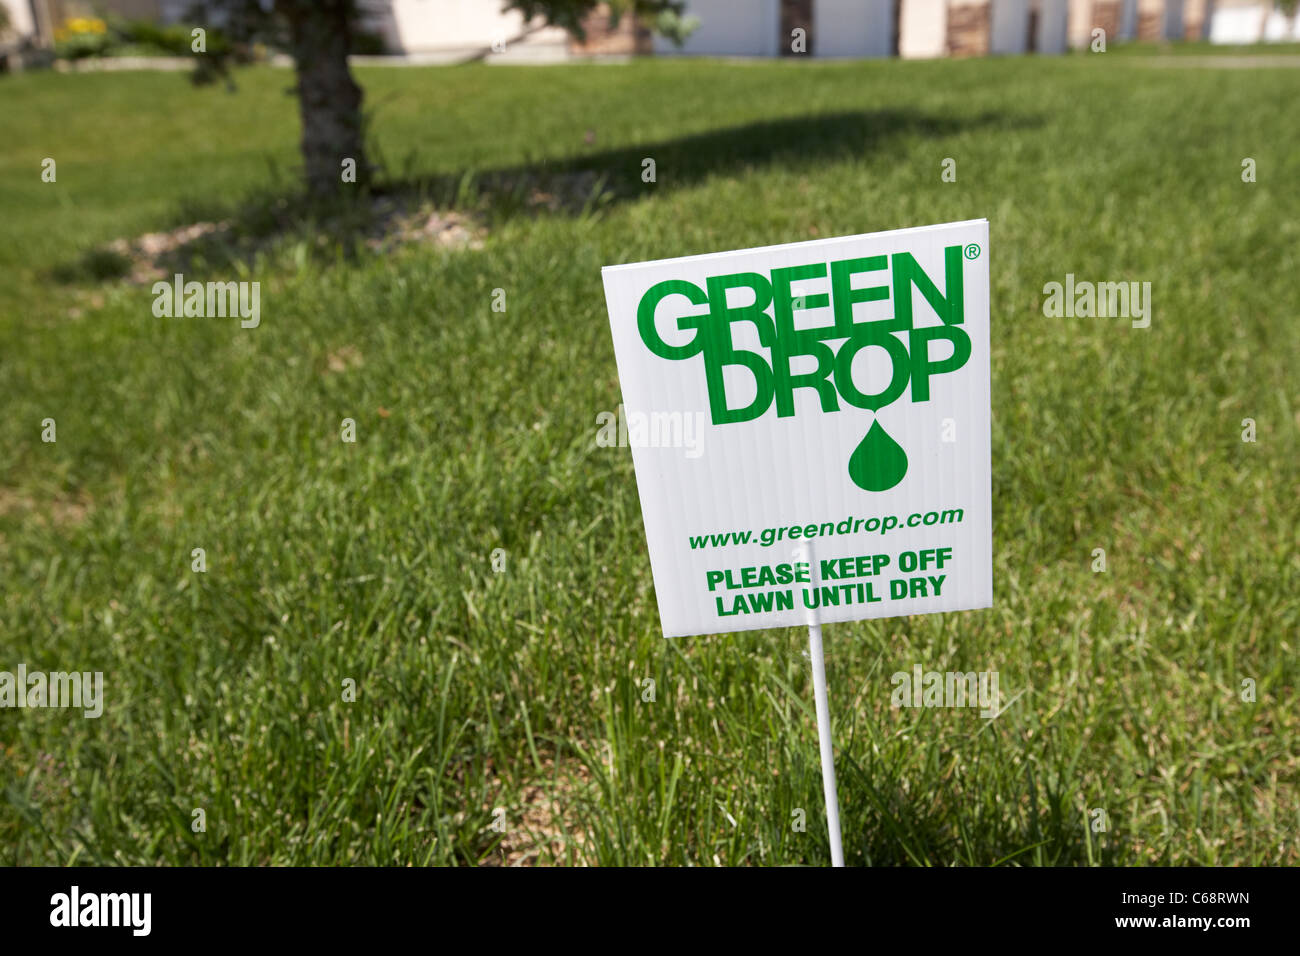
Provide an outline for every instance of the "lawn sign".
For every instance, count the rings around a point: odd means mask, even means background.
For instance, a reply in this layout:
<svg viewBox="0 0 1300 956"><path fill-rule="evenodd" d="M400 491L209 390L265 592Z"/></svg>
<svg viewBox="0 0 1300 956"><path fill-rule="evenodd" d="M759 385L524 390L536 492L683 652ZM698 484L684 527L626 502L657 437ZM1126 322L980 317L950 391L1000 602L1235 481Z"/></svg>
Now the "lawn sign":
<svg viewBox="0 0 1300 956"><path fill-rule="evenodd" d="M822 623L989 607L992 603L988 223L979 220L608 267L602 272L626 417L644 426L630 441L663 632L666 637L790 626L808 626L833 865L843 865L821 634ZM692 441L675 440L692 421L701 423Z"/></svg>

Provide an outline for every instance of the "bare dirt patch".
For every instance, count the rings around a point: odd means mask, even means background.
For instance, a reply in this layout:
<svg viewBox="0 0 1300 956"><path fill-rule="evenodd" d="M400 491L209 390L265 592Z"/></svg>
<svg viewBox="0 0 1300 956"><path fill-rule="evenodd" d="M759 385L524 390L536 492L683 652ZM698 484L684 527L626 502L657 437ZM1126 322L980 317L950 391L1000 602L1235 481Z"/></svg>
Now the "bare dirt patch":
<svg viewBox="0 0 1300 956"><path fill-rule="evenodd" d="M129 239L119 237L96 254L115 263L129 283L148 284L185 272L197 258L215 261L236 259L249 260L287 238L285 233L249 234L231 220L202 221ZM446 249L481 249L486 229L472 214L435 208L431 203L386 196L369 197L365 206L353 211L356 217L346 222L316 224L306 231L314 233L314 244L323 248L341 237L351 237L373 252L387 252L401 246L423 245Z"/></svg>
<svg viewBox="0 0 1300 956"><path fill-rule="evenodd" d="M60 529L79 525L85 521L93 504L88 496L62 497L44 501L37 500L9 488L0 486L0 517L16 517Z"/></svg>
<svg viewBox="0 0 1300 956"><path fill-rule="evenodd" d="M557 771L552 758L543 758L544 778L524 786L517 806L508 810L509 825L493 859L484 862L490 866L534 866L565 859L573 848L580 852L586 841L585 834L576 822L573 805L578 795L591 784L591 776L586 767L577 760L565 760Z"/></svg>

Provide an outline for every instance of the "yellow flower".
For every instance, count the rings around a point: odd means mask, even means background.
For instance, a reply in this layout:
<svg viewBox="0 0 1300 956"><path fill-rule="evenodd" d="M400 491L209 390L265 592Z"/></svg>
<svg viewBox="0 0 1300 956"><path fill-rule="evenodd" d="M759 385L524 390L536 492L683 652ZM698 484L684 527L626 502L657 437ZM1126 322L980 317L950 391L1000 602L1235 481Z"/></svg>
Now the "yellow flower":
<svg viewBox="0 0 1300 956"><path fill-rule="evenodd" d="M70 33L79 34L91 33L96 34L106 34L106 24L102 19L74 17L65 21L64 35L66 36Z"/></svg>

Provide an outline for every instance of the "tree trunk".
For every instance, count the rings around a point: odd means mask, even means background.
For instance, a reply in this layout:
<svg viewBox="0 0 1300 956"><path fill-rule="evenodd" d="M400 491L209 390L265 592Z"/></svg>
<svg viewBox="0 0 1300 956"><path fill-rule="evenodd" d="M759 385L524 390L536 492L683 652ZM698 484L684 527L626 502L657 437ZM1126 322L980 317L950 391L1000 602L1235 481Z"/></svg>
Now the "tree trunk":
<svg viewBox="0 0 1300 956"><path fill-rule="evenodd" d="M369 169L364 153L361 106L362 92L353 79L347 62L354 6L353 0L282 0L281 7L289 24L291 46L297 78L302 134L301 146L309 191L316 195L336 192L344 181L345 161L353 159L356 183L363 184L368 180Z"/></svg>

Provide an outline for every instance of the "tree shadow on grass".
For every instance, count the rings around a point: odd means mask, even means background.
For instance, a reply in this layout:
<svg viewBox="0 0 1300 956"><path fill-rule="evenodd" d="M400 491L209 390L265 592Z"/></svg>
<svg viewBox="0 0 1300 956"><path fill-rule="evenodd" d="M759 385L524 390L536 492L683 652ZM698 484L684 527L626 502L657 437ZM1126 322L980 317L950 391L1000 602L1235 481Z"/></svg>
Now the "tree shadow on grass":
<svg viewBox="0 0 1300 956"><path fill-rule="evenodd" d="M797 171L832 162L872 156L896 140L911 136L938 139L977 129L1000 128L1011 130L1042 124L1040 119L991 113L963 117L925 114L901 109L834 113L769 120L707 131L661 141L530 162L492 170L404 177L386 182L376 191L397 194L414 192L453 206L468 202L485 202L490 212L506 216L549 211L577 214L598 201L606 203L641 199L658 192L687 189L711 177L734 175L766 167L781 167ZM646 182L646 160L654 160L655 182Z"/></svg>
<svg viewBox="0 0 1300 956"><path fill-rule="evenodd" d="M661 193L687 189L707 179L771 167L800 171L832 162L868 158L908 138L940 139L975 130L1014 130L1042 124L1040 118L997 113L963 116L885 109L775 119L712 130L661 141L487 169L376 178L375 184L322 201L283 186L255 192L234 204L222 200L190 198L179 203L173 229L92 250L52 271L52 278L65 283L92 282L125 277L142 282L179 272L226 268L285 246L299 247L302 254L325 261L412 242L428 242L445 246L475 245L490 227L518 216L576 215ZM649 181L647 160L654 160L654 181Z"/></svg>

